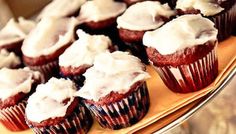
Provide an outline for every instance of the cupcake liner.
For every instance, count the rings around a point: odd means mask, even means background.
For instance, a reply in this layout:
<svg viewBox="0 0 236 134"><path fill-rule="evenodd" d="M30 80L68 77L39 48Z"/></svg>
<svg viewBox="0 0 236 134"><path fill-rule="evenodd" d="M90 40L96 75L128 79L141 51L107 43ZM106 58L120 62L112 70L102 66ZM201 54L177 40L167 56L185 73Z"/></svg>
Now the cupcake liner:
<svg viewBox="0 0 236 134"><path fill-rule="evenodd" d="M170 89L175 92L181 93L185 93L197 91L207 86L214 81L218 73L218 59L216 55L216 46L212 51L202 58L190 64L177 66L177 67L170 66L156 67L155 68L164 82L166 86Z"/></svg>
<svg viewBox="0 0 236 134"><path fill-rule="evenodd" d="M25 120L25 112L26 102L27 104L26 100L23 100L23 101L19 103L16 105L3 109L0 110L0 122L8 129L12 131L19 131L24 130L30 128L26 125Z"/></svg>
<svg viewBox="0 0 236 134"><path fill-rule="evenodd" d="M128 49L129 50L130 50L133 55L137 57L144 63L147 65L149 64L148 59L148 58L145 47L141 42L137 42L135 43L124 43L127 45Z"/></svg>
<svg viewBox="0 0 236 134"><path fill-rule="evenodd" d="M30 128L35 132L33 133L40 134L55 134L59 133L64 134L75 134L73 133L83 134L87 133L91 126L93 121L91 116L89 112L86 108L85 106L79 105L69 117L68 117L62 122L58 124L50 126L42 127L36 127L32 126L29 122L26 121L26 122Z"/></svg>
<svg viewBox="0 0 236 134"><path fill-rule="evenodd" d="M72 76L74 75L66 76L61 72L60 71L60 75L62 78L66 78L67 80L67 78L75 82L76 86L79 88L83 86L85 79L85 78L82 74L80 75L76 75Z"/></svg>
<svg viewBox="0 0 236 134"><path fill-rule="evenodd" d="M93 104L86 102L86 99L84 102L85 104L102 127L106 128L115 129L113 130L124 128L132 125L136 123L144 117L147 112L149 108L149 96L146 84L146 82L144 82L142 86L141 86L127 97L119 101L110 103L111 104L105 105Z"/></svg>
<svg viewBox="0 0 236 134"><path fill-rule="evenodd" d="M30 69L41 72L44 76L45 78L45 80L47 80L51 77L53 76L58 77L59 73L59 69L58 60L56 60L51 62L50 62L46 64L37 66L28 66Z"/></svg>
<svg viewBox="0 0 236 134"><path fill-rule="evenodd" d="M236 28L235 25L236 9L235 9L236 7L234 3L234 6L233 6L228 10L217 15L212 17L209 17L209 19L210 19L214 22L215 26L218 30L218 40L221 41L225 40L226 39L231 36L231 35L233 32L234 28Z"/></svg>
<svg viewBox="0 0 236 134"><path fill-rule="evenodd" d="M232 18L233 30L232 28L233 32L232 30L233 33L231 34L236 35L236 1L235 3L231 9L232 14Z"/></svg>

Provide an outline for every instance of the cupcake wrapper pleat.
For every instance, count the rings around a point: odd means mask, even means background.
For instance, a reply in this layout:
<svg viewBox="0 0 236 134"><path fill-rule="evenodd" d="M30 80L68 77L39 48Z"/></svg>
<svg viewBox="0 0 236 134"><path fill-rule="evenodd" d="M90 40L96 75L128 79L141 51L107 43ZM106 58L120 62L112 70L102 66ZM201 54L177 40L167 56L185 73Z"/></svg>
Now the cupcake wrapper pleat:
<svg viewBox="0 0 236 134"><path fill-rule="evenodd" d="M12 106L8 108L2 109L0 112L0 120L3 125L7 128L12 131L18 131L25 130L29 128L26 124L25 121L25 111L26 103L27 103L24 99L23 101L19 103L16 105Z"/></svg>
<svg viewBox="0 0 236 134"><path fill-rule="evenodd" d="M58 60L54 61L53 61L43 65L35 66L29 66L30 69L41 72L44 76L47 81L50 77L55 76L56 78L59 74L59 69Z"/></svg>
<svg viewBox="0 0 236 134"><path fill-rule="evenodd" d="M211 17L210 18L215 24L215 26L218 30L218 40L221 41L226 39L231 36L231 33L232 35L233 31L236 27L235 24L236 26L236 20L235 22L236 14L236 6L235 6L236 4L234 4L230 9L226 11L221 13L218 15Z"/></svg>
<svg viewBox="0 0 236 134"><path fill-rule="evenodd" d="M57 133L66 134L72 134L76 133L79 134L83 134L87 133L91 126L93 121L91 116L89 112L86 108L85 106L79 105L72 114L68 117L62 122L58 124L44 127L35 127L31 125L31 124L26 121L26 122L31 129L35 132L33 133L40 134L59 134Z"/></svg>
<svg viewBox="0 0 236 134"><path fill-rule="evenodd" d="M155 68L164 82L166 86L174 92L185 93L197 91L207 86L214 81L218 73L218 59L216 55L216 46L211 52L201 59L198 60L193 63L185 65L181 65L176 67L170 66L159 67L155 67Z"/></svg>
<svg viewBox="0 0 236 134"><path fill-rule="evenodd" d="M236 35L236 1L231 10L232 15L231 19L232 17L232 23L230 24L233 24L233 28L232 29L233 31L233 35Z"/></svg>
<svg viewBox="0 0 236 134"><path fill-rule="evenodd" d="M147 112L149 108L149 94L147 89L146 82L144 82L142 86L141 86L127 97L119 101L111 103L107 105L101 105L88 103L84 101L89 110L90 110L101 126L105 128L116 129L114 130L119 129L127 127L132 125L136 123L144 117Z"/></svg>

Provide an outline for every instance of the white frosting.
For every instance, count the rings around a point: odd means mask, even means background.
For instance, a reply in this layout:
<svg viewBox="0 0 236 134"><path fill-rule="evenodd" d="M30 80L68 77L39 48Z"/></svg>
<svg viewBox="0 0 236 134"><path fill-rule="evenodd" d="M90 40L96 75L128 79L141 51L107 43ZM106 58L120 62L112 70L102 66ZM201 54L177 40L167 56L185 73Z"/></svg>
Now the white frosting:
<svg viewBox="0 0 236 134"><path fill-rule="evenodd" d="M51 78L47 83L38 85L36 89L36 92L31 95L28 100L28 103L25 110L27 119L31 121L39 123L50 118L53 119L57 117L61 117L65 116L67 109L73 101L74 99L74 93L76 92L76 88L73 82L69 80L63 79ZM63 104L64 99L68 99L70 100L66 103L68 104Z"/></svg>
<svg viewBox="0 0 236 134"><path fill-rule="evenodd" d="M69 0L71 1L65 0L54 0L46 6L42 11L37 18L38 20L44 17L48 17L52 16L59 17L64 17L69 15L77 11L78 9L79 11L80 6L86 2L86 0Z"/></svg>
<svg viewBox="0 0 236 134"><path fill-rule="evenodd" d="M69 66L74 67L78 67L82 65L92 65L94 61L95 56L103 52L109 51L108 48L111 44L111 39L110 41L109 37L102 35L90 35L81 30L77 30L77 34L79 37L80 38L76 41L68 48L66 50L59 58L59 64L60 66L69 67Z"/></svg>
<svg viewBox="0 0 236 134"><path fill-rule="evenodd" d="M21 64L20 58L17 56L12 52L8 52L7 50L3 49L1 49L0 52L0 62L1 60L0 64L0 68L6 67L9 68L14 67Z"/></svg>
<svg viewBox="0 0 236 134"><path fill-rule="evenodd" d="M215 4L213 0L178 0L176 5L176 9L180 9L184 11L188 10L189 9L196 9L200 10L201 13L205 16L211 16L219 13L225 9L221 7L217 4Z"/></svg>
<svg viewBox="0 0 236 134"><path fill-rule="evenodd" d="M23 17L18 18L18 22L16 22L13 18L9 20L9 21L5 26L0 32L0 46L6 45L9 44L23 40L25 37L35 26L36 25L35 22L29 20L25 20Z"/></svg>
<svg viewBox="0 0 236 134"><path fill-rule="evenodd" d="M144 45L148 47L152 47L157 49L157 51L163 55L171 54L177 52L175 51L186 49L184 48L191 47L196 45L200 45L212 40L217 40L217 34L218 32L216 28L214 28L214 23L209 20L209 19L205 18L200 15L183 15L171 21L164 25L160 28L154 31L147 32L144 34L143 41Z"/></svg>
<svg viewBox="0 0 236 134"><path fill-rule="evenodd" d="M86 22L92 21L96 22L108 19L114 17L116 17L125 11L126 7L126 4L122 2L117 2L113 0L91 0L93 1L88 1L84 4L81 6L80 13L78 17L79 20Z"/></svg>
<svg viewBox="0 0 236 134"><path fill-rule="evenodd" d="M84 75L86 78L84 86L78 91L77 91L76 95L90 100L99 101L100 98L104 97L113 91L113 92L117 92L121 94L127 93L132 85L137 82L140 81L146 81L144 80L150 77L148 73L144 71L145 67L138 58L130 55L126 52L115 51L117 52L109 53L103 53L99 55L95 58L94 66L87 70Z"/></svg>
<svg viewBox="0 0 236 134"><path fill-rule="evenodd" d="M159 27L164 24L164 21L156 18L160 16L164 16L164 17L168 18L174 15L176 13L166 4L162 5L160 2L156 1L146 1L144 2L140 2L133 5L128 8L124 13L124 14L119 17L118 18L117 20L118 28L122 28L130 30L135 30L139 31L155 29Z"/></svg>
<svg viewBox="0 0 236 134"><path fill-rule="evenodd" d="M75 18L66 18L44 17L38 24L35 29L33 29L23 42L22 51L25 56L32 57L38 57L44 55L48 55L53 53L74 40L74 29L78 22Z"/></svg>
<svg viewBox="0 0 236 134"><path fill-rule="evenodd" d="M19 69L13 69L3 68L1 69L0 70L0 99L3 101L8 98L13 96L21 92L26 93L26 94L30 92L32 84L34 81L34 79L40 79L40 73L31 71L29 68Z"/></svg>

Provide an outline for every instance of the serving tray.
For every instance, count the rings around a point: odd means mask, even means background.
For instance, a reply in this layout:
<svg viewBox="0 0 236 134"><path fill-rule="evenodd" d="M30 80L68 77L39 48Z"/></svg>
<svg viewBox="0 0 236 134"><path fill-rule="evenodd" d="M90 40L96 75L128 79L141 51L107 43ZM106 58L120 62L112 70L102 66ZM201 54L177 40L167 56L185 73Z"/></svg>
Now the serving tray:
<svg viewBox="0 0 236 134"><path fill-rule="evenodd" d="M99 126L95 120L92 127L89 132L90 134L97 133L121 134L126 133L150 133L155 132L159 133L164 132L170 129L185 120L198 110L218 94L224 87L234 75L236 71L236 37L231 37L223 42L219 43L217 51L218 51L219 69L219 73L216 79L212 84L205 88L199 91L192 93L184 94L174 93L167 88L153 68L151 66L147 66L148 71L152 77L147 81L150 97L150 107L148 112L146 116L140 121L136 124L130 127L124 129L118 130L113 130L105 129ZM32 132L30 129L25 131L19 132L10 132L0 124L0 133L6 133L11 134L15 133L22 134L31 134Z"/></svg>

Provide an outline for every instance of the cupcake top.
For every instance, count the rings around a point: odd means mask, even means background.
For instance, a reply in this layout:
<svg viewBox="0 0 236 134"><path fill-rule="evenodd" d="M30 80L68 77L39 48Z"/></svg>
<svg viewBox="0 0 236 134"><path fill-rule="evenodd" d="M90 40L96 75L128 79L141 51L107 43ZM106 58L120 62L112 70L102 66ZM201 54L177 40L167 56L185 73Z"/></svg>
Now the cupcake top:
<svg viewBox="0 0 236 134"><path fill-rule="evenodd" d="M0 51L0 62L1 60L0 64L0 68L6 67L9 68L15 67L21 64L20 58L19 57L14 54L16 53L10 52L6 51L8 50L2 49Z"/></svg>
<svg viewBox="0 0 236 134"><path fill-rule="evenodd" d="M9 20L7 24L2 29L0 32L0 47L6 45L14 43L20 41L22 41L25 37L35 26L36 25L35 22L28 20L23 19L25 18L20 17L19 19L18 17L18 22L13 19L13 18Z"/></svg>
<svg viewBox="0 0 236 134"><path fill-rule="evenodd" d="M69 67L69 66L74 67L78 67L82 65L92 65L94 61L95 56L103 52L109 51L109 46L111 46L111 41L109 38L109 37L102 35L90 35L81 30L77 30L77 34L79 37L80 38L76 41L68 48L66 50L59 58L59 64L60 66Z"/></svg>
<svg viewBox="0 0 236 134"><path fill-rule="evenodd" d="M48 17L52 16L59 17L63 17L71 15L76 12L80 8L82 4L86 2L86 0L69 0L71 1L65 0L54 0L46 6L41 12L37 18L38 19L40 19L44 17Z"/></svg>
<svg viewBox="0 0 236 134"><path fill-rule="evenodd" d="M75 94L86 99L92 100L95 101L99 101L99 100L112 92L117 92L115 93L123 94L127 93L130 89L132 85L139 81L145 81L145 79L149 78L149 74L145 71L145 67L138 58L128 54L129 53L125 52L115 51L117 52L109 53L103 53L95 57L94 66L90 68L85 72L84 76L86 77L84 86Z"/></svg>
<svg viewBox="0 0 236 134"><path fill-rule="evenodd" d="M175 12L171 10L171 8L166 4L162 5L160 2L156 1L146 1L144 2L140 2L135 4L131 6L119 17L117 19L118 28L122 28L130 30L134 30L141 31L155 29L159 27L164 24L165 20L170 18L171 16L175 15Z"/></svg>
<svg viewBox="0 0 236 134"><path fill-rule="evenodd" d="M52 77L47 83L38 85L36 89L36 92L31 95L28 100L28 103L26 107L26 115L27 119L33 122L41 123L43 121L49 119L53 119L57 117L62 117L66 115L67 108L68 108L73 101L74 100L74 96L73 95L76 91L76 87L74 83L72 81L64 79L59 79Z"/></svg>
<svg viewBox="0 0 236 134"><path fill-rule="evenodd" d="M78 22L75 18L64 18L48 17L44 17L38 24L35 29L33 29L24 41L22 47L22 51L25 56L32 57L38 57L44 55L48 55L53 53L59 49L72 42L73 42L74 38L74 29Z"/></svg>
<svg viewBox="0 0 236 134"><path fill-rule="evenodd" d="M125 3L121 2L119 2L112 0L91 0L93 1L88 1L84 4L81 6L80 13L78 17L78 19L84 22L88 22L92 21L96 22L101 21L108 19L117 17L119 15L125 11L126 7L127 7Z"/></svg>
<svg viewBox="0 0 236 134"><path fill-rule="evenodd" d="M3 101L7 99L16 95L21 92L25 94L29 93L31 90L32 83L36 80L40 80L41 76L39 72L35 72L29 69L30 68L18 69L13 69L3 68L1 69L0 70L0 97L1 101Z"/></svg>
<svg viewBox="0 0 236 134"><path fill-rule="evenodd" d="M179 50L183 50L188 47L191 47L197 45L202 45L207 42L209 41L213 41L217 40L217 36L218 30L214 27L214 23L208 19L203 17L200 15L183 15L167 23L160 28L154 31L147 32L144 34L143 41L144 45L148 47L152 47L156 49L157 51L163 55L173 54L174 53Z"/></svg>
<svg viewBox="0 0 236 134"><path fill-rule="evenodd" d="M220 7L221 6L214 1L216 0L178 0L176 5L176 9L180 9L184 11L188 10L195 9L199 10L204 16L212 16L217 14L224 10L224 8Z"/></svg>

